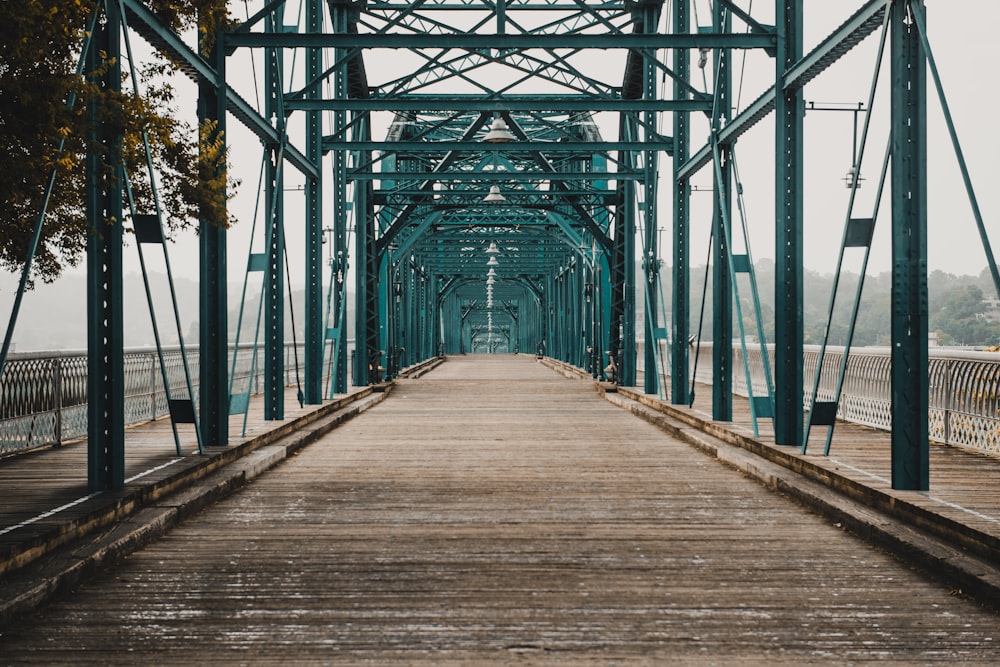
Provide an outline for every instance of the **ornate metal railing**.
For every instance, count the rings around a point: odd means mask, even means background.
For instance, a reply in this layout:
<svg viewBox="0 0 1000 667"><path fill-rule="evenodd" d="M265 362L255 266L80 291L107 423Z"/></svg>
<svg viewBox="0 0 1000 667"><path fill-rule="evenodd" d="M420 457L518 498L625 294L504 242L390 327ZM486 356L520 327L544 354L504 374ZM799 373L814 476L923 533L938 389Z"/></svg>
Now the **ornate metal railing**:
<svg viewBox="0 0 1000 667"><path fill-rule="evenodd" d="M930 438L935 441L1000 455L1000 353L942 350L931 348L929 357L930 405L928 419ZM843 390L838 406L838 419L885 430L891 430L891 360L889 348L857 348L849 355ZM833 401L844 348L827 348L817 399L821 401ZM758 346L748 350L754 395L766 395L766 388L761 354ZM807 346L804 355L804 372L806 387L805 406L807 410L819 359L819 346ZM734 393L748 395L741 348L734 346ZM711 344L702 344L697 381L712 383ZM769 346L769 357L773 366L773 348Z"/></svg>
<svg viewBox="0 0 1000 667"><path fill-rule="evenodd" d="M85 352L34 353L12 354L0 378L0 455L71 441L87 435L87 356ZM167 395L163 384L159 358L154 348L126 350L125 359L125 417L128 425L158 418L167 415ZM254 364L252 348L241 347L233 377L234 391L258 393L263 389L263 361L261 357ZM163 359L173 398L189 398L180 348L164 348ZM297 355L293 345L285 346L285 385L296 383L296 358L300 365L305 357L300 344ZM195 401L198 397L198 349L187 348Z"/></svg>

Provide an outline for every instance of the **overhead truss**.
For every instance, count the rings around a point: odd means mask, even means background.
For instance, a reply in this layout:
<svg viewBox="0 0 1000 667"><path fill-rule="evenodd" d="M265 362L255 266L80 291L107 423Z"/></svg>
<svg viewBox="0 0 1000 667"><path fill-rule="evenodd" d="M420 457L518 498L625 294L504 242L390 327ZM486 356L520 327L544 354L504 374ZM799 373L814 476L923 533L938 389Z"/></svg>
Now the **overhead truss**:
<svg viewBox="0 0 1000 667"><path fill-rule="evenodd" d="M141 0L121 0L125 24L171 58L200 88L199 116L224 124L229 114L256 134L267 160L268 268L265 276L269 417L282 417L283 247L284 239L300 234L306 249L306 403L318 403L326 392L321 367L331 368L329 392L389 379L403 366L443 352L532 352L557 357L612 382L636 384L639 370L637 341L645 339L644 380L646 392L668 394L675 403L689 403L691 178L708 167L713 181L714 401L715 418L731 419L733 291L750 258L733 250L734 148L738 138L774 112L778 273L774 395L751 403L773 419L779 444L803 445L802 319L802 91L805 85L880 27L891 29L895 79L893 159L906 167L893 171L895 250L899 289L893 305L894 343L907 370L893 379L910 387L893 397L903 405L894 447L901 488L923 488L926 432L910 432L904 422L925 411L926 377L918 368L926 342L924 200L911 194L924 191L922 44L914 33L922 0L869 0L807 54L802 45L803 0L777 0L773 25L756 19L749 3L715 0L709 25L695 26L689 0L429 0L413 2L304 0L301 23L280 0L253 3L251 18L194 48L165 27ZM202 378L201 404L208 444L225 444L229 397L224 394L226 321L224 232L202 231L202 349L212 368ZM734 52L753 50L768 55L775 84L743 110L733 115L731 80ZM248 51L265 68L265 106L256 110L231 82L228 63ZM306 179L305 219L287 220L281 198L285 163ZM660 199L671 201L672 252L659 248ZM694 83L694 56L713 78L706 90ZM662 296L663 256L670 256L672 299ZM695 118L709 130L704 146L691 145ZM349 275L354 277L354 331L348 331ZM332 242L325 286L321 245ZM289 62L305 57L304 73L289 74ZM92 262L109 250L94 248Z"/></svg>

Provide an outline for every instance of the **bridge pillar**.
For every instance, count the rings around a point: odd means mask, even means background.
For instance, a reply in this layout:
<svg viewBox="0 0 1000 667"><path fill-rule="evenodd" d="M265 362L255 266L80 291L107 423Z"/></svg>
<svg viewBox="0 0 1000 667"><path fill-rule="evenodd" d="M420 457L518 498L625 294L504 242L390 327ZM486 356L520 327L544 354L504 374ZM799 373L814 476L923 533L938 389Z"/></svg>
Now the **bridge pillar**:
<svg viewBox="0 0 1000 667"><path fill-rule="evenodd" d="M729 256L731 250L725 220L731 219L732 167L730 146L722 144L718 146L713 181L713 195L715 204L713 208L713 228L714 232L713 265L713 419L720 421L732 421L732 399L733 377L732 354L733 300ZM715 56L717 81L715 89L716 97L715 112L712 119L712 131L716 136L727 123L730 112L730 95L732 86L731 53L730 49L716 49ZM731 29L730 12L720 3L715 3L713 23L715 33L728 33Z"/></svg>
<svg viewBox="0 0 1000 667"><path fill-rule="evenodd" d="M264 179L267 229L267 260L264 275L264 414L265 420L282 420L284 416L284 386L285 382L284 345L285 273L284 248L283 150L279 144L264 148L270 151L271 157L266 166ZM264 61L265 117L277 119L279 137L284 134L284 116L281 107L283 61L283 51L271 48L265 50ZM281 31L283 22L284 4L265 18L266 31L270 32Z"/></svg>
<svg viewBox="0 0 1000 667"><path fill-rule="evenodd" d="M671 386L671 399L674 404L687 404L689 400L688 378L689 374L690 298L690 182L686 179L679 179L676 175L688 160L690 149L690 113L678 111L674 113L674 141L673 164L674 171L673 228L673 262ZM690 80L689 52L683 49L673 50L675 78L674 83L674 99L687 99L691 96L686 83ZM687 34L690 28L690 2L680 0L674 3L673 25L675 34Z"/></svg>
<svg viewBox="0 0 1000 667"><path fill-rule="evenodd" d="M91 492L124 487L125 442L124 427L124 377L122 277L123 171L120 157L122 137L101 120L98 101L92 99L87 110L90 119L89 142L104 147L107 158L92 148L88 151L85 164L87 188L85 205L88 223L87 269L88 337L88 486ZM103 21L99 22L85 60L90 81L105 92L121 92L120 16L118 2L107 2Z"/></svg>
<svg viewBox="0 0 1000 667"><path fill-rule="evenodd" d="M322 184L319 178L306 177L305 188L305 245L306 251L305 266L304 384L303 399L306 404L318 404L322 402L323 384L323 351L325 336L322 295L323 290L322 253L323 240L322 217ZM305 113L306 135L306 157L316 168L318 173L322 173L322 111L309 111ZM319 80L322 73L322 48L309 48L306 55L307 81L315 82L306 93L306 99L317 99L321 96ZM323 3L319 0L308 0L306 7L308 33L315 34L322 33Z"/></svg>
<svg viewBox="0 0 1000 667"><path fill-rule="evenodd" d="M199 224L199 263L200 285L199 312L199 392L200 428L205 446L224 446L228 444L229 397L228 376L229 351L228 347L227 296L227 235L225 229L202 218ZM200 125L215 124L215 131L210 140L226 141L226 95L224 91L202 80L199 86L198 113ZM225 52L216 38L210 53L220 82L225 80ZM199 32L201 52L210 33L203 29ZM199 17L204 25L217 25L216 21L209 17ZM226 197L222 196L220 205L225 206Z"/></svg>
<svg viewBox="0 0 1000 667"><path fill-rule="evenodd" d="M916 24L909 15L912 2L923 8L923 0L892 0L891 50L892 248L893 271L891 336L892 348L892 487L903 490L927 490L929 486L929 447L928 424L929 398L928 355L927 220L926 100L926 56Z"/></svg>
<svg viewBox="0 0 1000 667"><path fill-rule="evenodd" d="M779 0L777 7L778 45L776 63L775 129L776 149L776 179L775 356L775 408L774 423L775 443L781 445L802 446L804 410L803 344L804 340L803 313L803 131L804 107L802 88L798 87L786 89L784 85L785 71L803 57L802 37L803 13L802 0Z"/></svg>

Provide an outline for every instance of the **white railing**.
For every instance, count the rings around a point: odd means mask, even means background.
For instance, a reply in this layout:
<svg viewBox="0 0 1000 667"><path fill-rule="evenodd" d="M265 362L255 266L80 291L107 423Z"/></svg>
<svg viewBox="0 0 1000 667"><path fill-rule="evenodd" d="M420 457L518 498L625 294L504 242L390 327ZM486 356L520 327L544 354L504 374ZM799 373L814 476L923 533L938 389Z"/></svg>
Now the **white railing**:
<svg viewBox="0 0 1000 667"><path fill-rule="evenodd" d="M935 441L1000 455L1000 353L939 349L931 348L929 355L929 408L928 423L930 438ZM889 348L854 348L850 353L837 413L839 419L884 430L891 430L891 357ZM824 357L822 378L817 397L819 401L833 401L844 348L828 347ZM808 411L819 358L820 346L806 346L804 357L805 394L803 404ZM748 348L751 371L750 375L754 396L767 395L760 346ZM733 371L734 394L748 396L742 352L739 346L734 346ZM701 349L696 378L698 382L712 384L711 343L703 343ZM773 346L768 346L768 355L773 369Z"/></svg>
<svg viewBox="0 0 1000 667"><path fill-rule="evenodd" d="M87 435L87 356L85 352L12 353L0 379L0 455L71 441ZM168 414L167 400L158 356L154 348L128 349L125 354L125 422L130 425L159 418ZM241 346L233 376L233 392L260 393L263 389L263 354L259 352L256 364L252 347ZM172 398L189 398L182 357L179 346L162 350ZM297 356L294 345L285 344L285 383L288 387L296 382L296 357L299 364L298 373L304 361L304 347L299 343ZM189 346L188 355L195 401L198 397L198 350ZM231 369L233 350L231 346L227 370Z"/></svg>

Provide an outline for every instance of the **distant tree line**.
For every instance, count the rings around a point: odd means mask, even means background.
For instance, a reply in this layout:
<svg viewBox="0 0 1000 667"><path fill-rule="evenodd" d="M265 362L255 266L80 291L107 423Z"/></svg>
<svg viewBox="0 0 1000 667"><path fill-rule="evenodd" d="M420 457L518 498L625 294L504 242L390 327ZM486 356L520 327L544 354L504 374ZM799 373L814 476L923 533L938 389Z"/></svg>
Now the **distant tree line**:
<svg viewBox="0 0 1000 667"><path fill-rule="evenodd" d="M985 297L997 297L988 269L984 269L978 276L958 276L940 271L933 271L928 278L930 332L936 333L939 346L1000 346L1000 322L987 322ZM850 272L841 275L832 320L829 318L830 298L834 277L807 270L805 274L804 321L805 344L822 344L826 325L830 321L829 344L842 345L846 343L859 276ZM853 346L886 346L890 344L891 308L891 272L867 276L864 284L854 333ZM755 266L763 329L769 342L773 342L776 315L774 305L774 263L770 260L759 260ZM741 275L739 285L744 327L748 335L756 336L757 329L751 292L745 275ZM691 305L692 332L697 333L705 274L705 266L692 270ZM702 326L702 339L710 339L712 330L711 275L709 275L707 299ZM660 274L664 281L664 295L670 300L670 267L664 267ZM738 336L739 330L734 325L734 336Z"/></svg>

